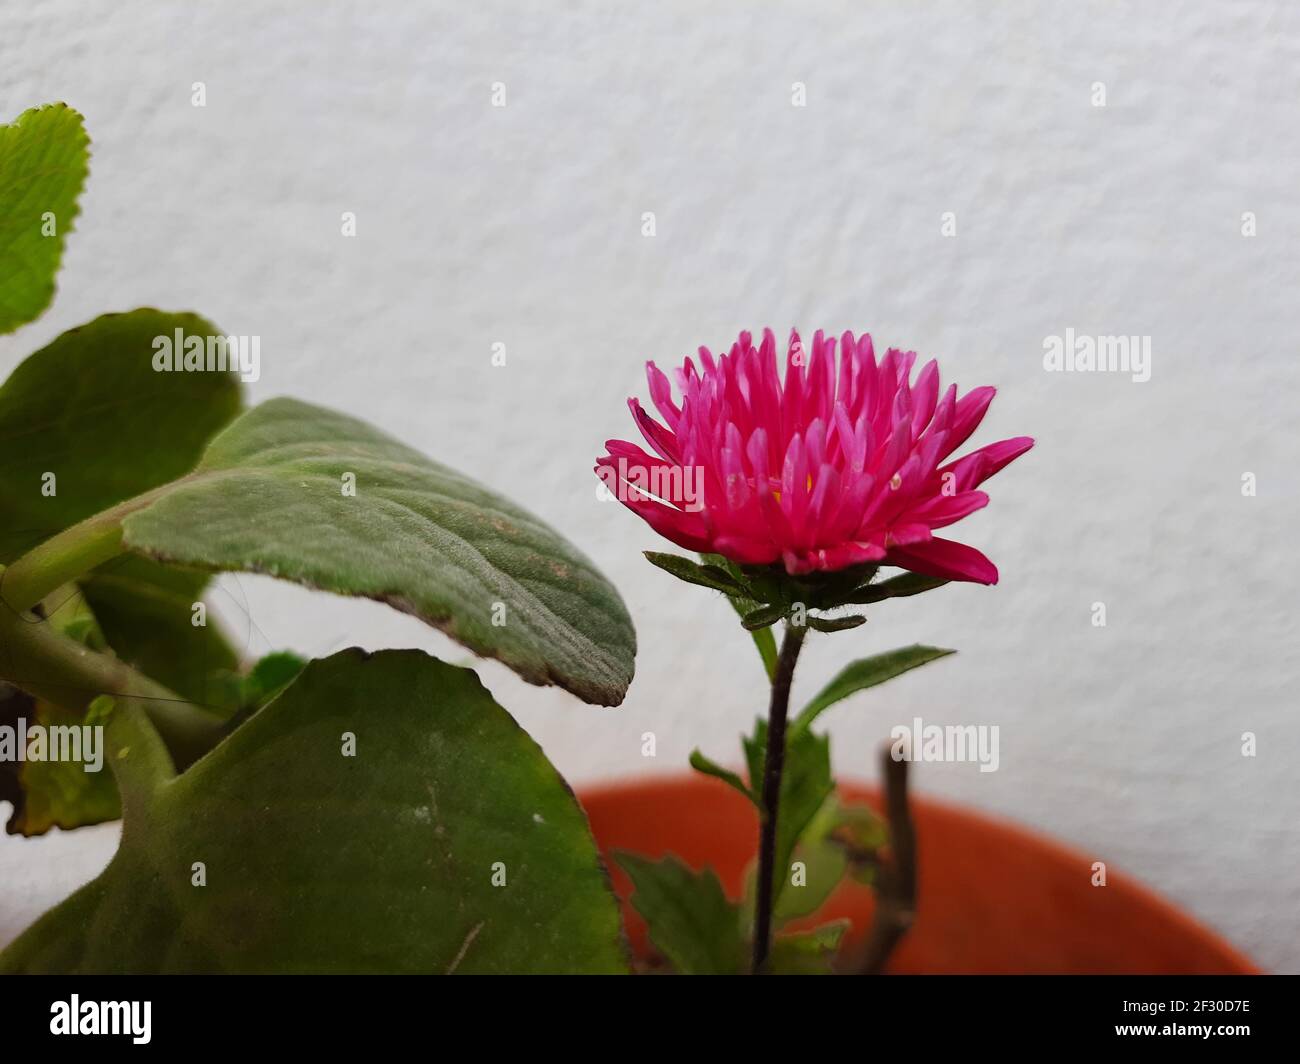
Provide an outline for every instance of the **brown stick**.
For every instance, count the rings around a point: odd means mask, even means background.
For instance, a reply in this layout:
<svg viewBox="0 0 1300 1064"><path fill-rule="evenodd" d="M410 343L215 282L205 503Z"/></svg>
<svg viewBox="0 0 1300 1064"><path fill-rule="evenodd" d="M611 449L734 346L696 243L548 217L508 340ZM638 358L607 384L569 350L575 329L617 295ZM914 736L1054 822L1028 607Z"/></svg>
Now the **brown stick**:
<svg viewBox="0 0 1300 1064"><path fill-rule="evenodd" d="M880 974L892 952L914 922L917 890L915 828L911 818L907 792L908 760L894 760L887 747L882 753L886 814L890 832L890 853L888 859L881 861L878 872L877 908L869 938L856 968L859 974Z"/></svg>

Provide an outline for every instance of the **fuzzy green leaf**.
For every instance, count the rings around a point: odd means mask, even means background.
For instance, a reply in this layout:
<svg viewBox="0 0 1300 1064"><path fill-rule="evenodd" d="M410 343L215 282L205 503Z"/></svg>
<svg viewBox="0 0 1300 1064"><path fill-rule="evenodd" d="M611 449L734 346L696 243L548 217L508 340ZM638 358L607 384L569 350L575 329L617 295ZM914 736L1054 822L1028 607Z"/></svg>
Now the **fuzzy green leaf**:
<svg viewBox="0 0 1300 1064"><path fill-rule="evenodd" d="M853 629L866 623L867 618L860 615L850 615L826 618L809 615L806 619L810 628L825 633L834 633Z"/></svg>
<svg viewBox="0 0 1300 1064"><path fill-rule="evenodd" d="M220 335L214 326L195 315L144 309L103 316L63 334L22 362L0 387L0 562L7 562L54 534L113 505L185 475L195 467L209 439L235 416L240 406L240 384L235 374L214 372L160 373L153 370L154 339L180 329L188 336Z"/></svg>
<svg viewBox="0 0 1300 1064"><path fill-rule="evenodd" d="M213 440L194 474L174 483L153 502L126 517L122 525L126 547L155 559L207 569L261 572L336 593L376 598L434 625L479 654L500 659L532 684L556 683L589 702L609 705L621 702L633 673L635 635L621 597L585 556L538 519L511 502L356 419L293 400L279 398L245 413Z"/></svg>
<svg viewBox="0 0 1300 1064"><path fill-rule="evenodd" d="M311 664L289 688L182 775L176 777L157 734L137 706L123 702L109 717L106 749L124 799L124 829L118 852L103 873L35 923L0 955L0 972L238 972L611 973L625 970L619 914L580 807L539 748L491 697L474 674L415 651L348 651Z"/></svg>
<svg viewBox="0 0 1300 1064"><path fill-rule="evenodd" d="M768 628L782 619L787 611L784 605L777 603L758 606L741 617L742 627L749 631Z"/></svg>
<svg viewBox="0 0 1300 1064"><path fill-rule="evenodd" d="M878 602L889 598L908 597L941 587L951 581L918 573L908 572L880 582L859 588L839 601L839 604L868 604Z"/></svg>

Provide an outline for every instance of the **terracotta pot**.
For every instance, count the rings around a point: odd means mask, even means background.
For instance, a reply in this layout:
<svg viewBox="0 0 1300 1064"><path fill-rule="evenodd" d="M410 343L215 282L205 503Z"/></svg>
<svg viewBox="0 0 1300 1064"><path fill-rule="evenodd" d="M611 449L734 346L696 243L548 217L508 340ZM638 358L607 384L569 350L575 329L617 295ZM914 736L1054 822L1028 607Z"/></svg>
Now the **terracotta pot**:
<svg viewBox="0 0 1300 1064"><path fill-rule="evenodd" d="M1091 886L1093 857L1076 853L1018 827L935 801L911 799L918 835L919 902L916 923L891 958L888 970L894 973L1251 974L1259 970L1239 952L1133 880L1108 866L1106 887ZM693 867L712 866L732 898L740 895L744 872L756 851L757 815L745 799L719 782L700 776L670 776L585 788L580 795L597 841L608 861L634 952L643 957L648 953L644 923L629 905L630 881L608 857L609 850L624 849L653 857L672 852ZM845 881L814 920L793 927L846 917L853 921L847 947L860 943L871 921L874 901L871 889ZM873 788L841 784L843 798L877 805Z"/></svg>

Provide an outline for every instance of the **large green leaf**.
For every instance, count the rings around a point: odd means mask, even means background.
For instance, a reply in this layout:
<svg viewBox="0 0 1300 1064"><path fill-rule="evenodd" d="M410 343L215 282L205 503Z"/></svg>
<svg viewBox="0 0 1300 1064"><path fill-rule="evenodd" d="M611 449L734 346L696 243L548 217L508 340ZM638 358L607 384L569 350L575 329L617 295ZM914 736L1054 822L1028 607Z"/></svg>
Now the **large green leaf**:
<svg viewBox="0 0 1300 1064"><path fill-rule="evenodd" d="M38 316L50 303L65 239L78 212L77 201L88 171L88 140L79 113L61 103L25 111L13 124L0 126L0 334L8 333Z"/></svg>
<svg viewBox="0 0 1300 1064"><path fill-rule="evenodd" d="M175 776L166 750L139 707L121 703L109 717L106 748L124 798L124 829L119 850L102 875L41 918L0 955L0 972L181 972L616 972L625 970L619 915L581 809L539 748L493 700L474 674L415 651L387 651L371 656L352 649L311 664L289 688L181 776ZM194 885L196 862L203 865L206 885ZM347 736L355 736L355 756L347 756Z"/></svg>
<svg viewBox="0 0 1300 1064"><path fill-rule="evenodd" d="M557 683L590 703L619 704L632 678L636 638L620 595L580 552L538 519L502 497L356 419L293 400L279 398L248 411L214 439L196 471L123 520L124 542L129 548L160 560L212 569L262 572L333 592L379 599L437 626L479 654L500 659L531 683Z"/></svg>
<svg viewBox="0 0 1300 1064"><path fill-rule="evenodd" d="M56 532L114 505L192 471L209 439L235 415L241 403L238 377L226 372L154 372L154 339L182 329L187 336L220 335L214 326L193 314L142 309L123 314L108 314L65 333L21 363L0 387L0 562L8 562ZM43 494L45 473L54 473L54 496Z"/></svg>

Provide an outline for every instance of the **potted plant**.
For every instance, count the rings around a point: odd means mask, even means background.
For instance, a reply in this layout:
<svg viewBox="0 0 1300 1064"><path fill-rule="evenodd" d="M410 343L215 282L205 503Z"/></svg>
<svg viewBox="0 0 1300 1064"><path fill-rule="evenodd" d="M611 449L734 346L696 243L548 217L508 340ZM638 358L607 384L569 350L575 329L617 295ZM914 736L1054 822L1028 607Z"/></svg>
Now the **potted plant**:
<svg viewBox="0 0 1300 1064"><path fill-rule="evenodd" d="M953 652L920 645L854 661L800 709L790 692L806 639L842 638L866 617L956 580L994 584L998 572L979 551L933 534L988 503L981 484L1032 446L1023 436L952 457L977 428L994 390L941 390L938 366L893 349L878 358L869 336L791 338L782 372L771 332L683 365L677 388L651 363L648 389L662 422L631 403L649 448L612 440L596 468L607 489L689 555L647 554L667 574L728 598L755 644L770 687L769 709L742 743L740 773L696 751L696 777L589 790L580 800L473 672L416 651L346 651L310 663L284 652L245 662L207 616L203 593L213 572L257 572L343 595L367 596L414 615L533 683L558 685L589 704L619 705L632 681L636 638L620 594L578 549L524 509L352 416L284 398L244 409L240 377L256 376L257 338L226 334L196 314L143 309L96 318L29 356L0 388L0 794L15 806L8 830L26 835L123 818L121 844L109 867L0 951L2 972L272 971L813 973L943 970L1246 970L1248 963L1134 886L1116 880L1094 891L1082 860L1006 827L907 797L908 736L885 748L882 796L832 780L823 713L840 700ZM14 331L45 309L88 166L88 141L76 111L53 104L0 129L0 260L6 280L0 331ZM1143 955L1097 940L1095 920L1122 934L1128 920L1159 929L1160 950ZM992 852L1021 886L1014 902L979 869Z"/></svg>

